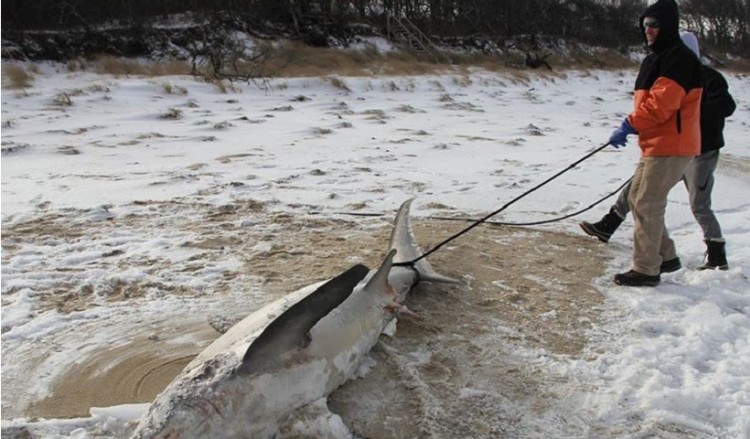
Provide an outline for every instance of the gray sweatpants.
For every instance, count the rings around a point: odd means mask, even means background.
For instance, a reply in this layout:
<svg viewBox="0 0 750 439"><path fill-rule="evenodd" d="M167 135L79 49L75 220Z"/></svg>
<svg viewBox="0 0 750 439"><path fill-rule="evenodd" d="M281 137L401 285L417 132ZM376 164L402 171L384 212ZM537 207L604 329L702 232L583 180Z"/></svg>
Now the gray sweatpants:
<svg viewBox="0 0 750 439"><path fill-rule="evenodd" d="M722 238L721 227L711 207L711 199L714 182L714 175L719 158L719 150L714 150L696 157L689 164L682 179L688 191L691 210L703 232L704 240L718 239ZM619 216L624 219L631 210L628 201L628 194L632 185L632 181L622 189L615 204L612 206Z"/></svg>

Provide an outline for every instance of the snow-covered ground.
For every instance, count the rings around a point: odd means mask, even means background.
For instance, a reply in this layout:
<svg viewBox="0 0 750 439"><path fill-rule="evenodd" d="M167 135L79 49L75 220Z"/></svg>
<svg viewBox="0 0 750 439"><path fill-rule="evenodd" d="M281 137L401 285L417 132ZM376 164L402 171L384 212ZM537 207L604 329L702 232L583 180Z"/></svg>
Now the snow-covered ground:
<svg viewBox="0 0 750 439"><path fill-rule="evenodd" d="M400 203L413 196L415 223L434 215L480 218L601 145L630 109L635 71L571 71L553 74L474 71L417 76L327 77L276 79L268 91L244 84L227 93L190 77L116 77L66 71L63 65L43 65L31 88L2 91L2 407L4 437L28 429L47 437L122 437L133 428L126 421L140 416L148 399L136 389L102 388L97 378L116 370L119 377L137 374L140 384L159 374L162 388L188 359L217 336L205 323L209 315L246 314L284 292L323 279L327 246L346 245L351 254L342 264L382 257L383 247L360 245L363 235L381 232ZM551 403L519 406L513 394L480 385L489 378L475 371L454 399L472 401L492 400L505 417L479 403L466 415L487 428L469 432L431 428L426 437L533 437L750 437L750 198L746 195L750 176L750 82L745 74L726 74L739 108L726 127L726 141L713 201L728 242L730 271L696 271L705 256L700 230L691 215L683 186L670 194L667 223L686 269L664 276L659 287L643 289L615 286L611 275L629 268L632 223L628 220L607 247L583 238L576 222L597 219L609 209L608 201L580 216L520 233L543 253L547 238L538 229L568 234L604 254L607 266L599 275L581 280L602 295L596 318L585 321L585 342L575 354L526 343L525 334L508 335L513 323L493 321L505 331L484 332L471 342L479 346L497 345L519 361L508 373L540 373L556 378L543 384ZM585 207L611 191L631 175L639 153L633 137L623 150L607 148L494 218L518 222L546 219ZM575 255L565 260L553 257L522 275L551 291L559 287L550 275L554 266L570 264L577 272ZM69 395L83 392L109 409L93 409L91 419L65 410ZM402 367L441 366L424 339L420 348L398 358ZM501 301L514 286L498 264L489 294ZM273 266L247 270L278 254L301 272L280 276ZM343 438L349 433L336 422L326 422L316 434ZM307 243L321 253L306 259L303 251L283 252L290 242ZM441 417L443 404L424 399L431 417ZM549 309L541 319L561 320L563 310ZM383 213L386 219L350 216L345 213ZM112 353L140 343L127 359ZM168 353L148 342L161 340L173 347ZM450 261L451 246L440 249L440 261ZM241 252L226 251L250 235ZM522 262L528 253L518 250L511 258ZM364 408L373 411L385 403L372 402ZM432 233L432 245L448 236ZM163 353L156 367L147 363Z"/></svg>

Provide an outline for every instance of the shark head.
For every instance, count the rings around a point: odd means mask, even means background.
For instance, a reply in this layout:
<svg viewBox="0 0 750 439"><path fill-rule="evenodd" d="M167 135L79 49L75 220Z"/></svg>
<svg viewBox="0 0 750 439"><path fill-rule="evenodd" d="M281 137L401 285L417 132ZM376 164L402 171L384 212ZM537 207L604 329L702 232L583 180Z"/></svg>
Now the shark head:
<svg viewBox="0 0 750 439"><path fill-rule="evenodd" d="M212 423L222 419L222 413L226 412L231 401L229 389L225 384L240 364L239 359L233 354L218 356L194 368L183 375L160 395L156 399L149 409L149 414L137 428L132 437L134 439L181 439L206 437L204 433L212 431Z"/></svg>

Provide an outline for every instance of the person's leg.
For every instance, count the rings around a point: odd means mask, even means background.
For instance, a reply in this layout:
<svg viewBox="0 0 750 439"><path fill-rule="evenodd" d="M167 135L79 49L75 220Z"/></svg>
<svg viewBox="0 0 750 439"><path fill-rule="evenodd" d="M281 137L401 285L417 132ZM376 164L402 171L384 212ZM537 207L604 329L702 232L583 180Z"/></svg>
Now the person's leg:
<svg viewBox="0 0 750 439"><path fill-rule="evenodd" d="M706 153L694 158L688 166L685 172L684 179L685 184L688 190L691 209L694 216L702 230L705 241L722 238L722 233L720 225L711 207L711 197L714 184L714 174L719 158L719 150L714 150Z"/></svg>
<svg viewBox="0 0 750 439"><path fill-rule="evenodd" d="M674 242L670 237L665 226L662 231L662 237L661 244L659 250L659 255L663 265L663 261L669 261L677 259L676 248Z"/></svg>
<svg viewBox="0 0 750 439"><path fill-rule="evenodd" d="M632 182L631 180L620 192L617 200L608 213L597 222L591 223L583 221L578 224L586 234L597 237L602 242L607 243L613 234L621 224L630 210L628 203L628 195Z"/></svg>
<svg viewBox="0 0 750 439"><path fill-rule="evenodd" d="M707 248L706 255L707 253L707 260L705 264L698 269L702 270L713 269L728 270L729 267L727 262L725 246L726 244L723 238L713 239L705 241Z"/></svg>
<svg viewBox="0 0 750 439"><path fill-rule="evenodd" d="M628 197L632 184L632 179L620 192L616 201L613 205L612 208L617 214L620 218L624 220L627 216L630 211L630 206L628 201Z"/></svg>
<svg viewBox="0 0 750 439"><path fill-rule="evenodd" d="M697 157L692 161L686 170L684 180L686 186L688 190L691 209L694 216L702 230L707 249L708 261L699 269L714 269L718 268L724 270L728 269L725 247L725 240L722 235L721 226L711 207L711 199L714 182L714 175L720 155L719 150L708 152Z"/></svg>
<svg viewBox="0 0 750 439"><path fill-rule="evenodd" d="M680 181L691 157L644 157L639 164L634 179L629 198L635 224L634 239L633 262L632 269L639 273L651 276L659 275L662 258L669 259L676 257L674 244L666 231L664 220L669 191Z"/></svg>
<svg viewBox="0 0 750 439"><path fill-rule="evenodd" d="M632 268L630 271L614 275L614 282L619 285L636 286L653 286L658 285L660 279L659 275L651 275L635 271ZM644 182L646 161L642 157L636 168L631 184L628 201L632 209L635 204L639 193ZM639 216L637 218L635 208L633 210L635 226L634 231L634 235L640 232Z"/></svg>

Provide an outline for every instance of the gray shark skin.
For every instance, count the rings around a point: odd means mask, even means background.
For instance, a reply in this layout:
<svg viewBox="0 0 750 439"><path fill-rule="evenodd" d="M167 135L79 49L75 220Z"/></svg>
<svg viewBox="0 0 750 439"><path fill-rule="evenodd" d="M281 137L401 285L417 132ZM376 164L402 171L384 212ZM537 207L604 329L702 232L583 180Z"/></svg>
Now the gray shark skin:
<svg viewBox="0 0 750 439"><path fill-rule="evenodd" d="M411 288L419 281L457 282L434 272L427 260L421 260L412 267L393 266L394 262L408 262L421 255L410 226L409 211L412 199L402 204L396 217L388 253L378 270L372 271L358 265L327 282L321 282L296 291L252 313L231 328L197 356L154 401L132 435L132 439L272 438L280 425L297 409L328 395L351 377L391 321Z"/></svg>

